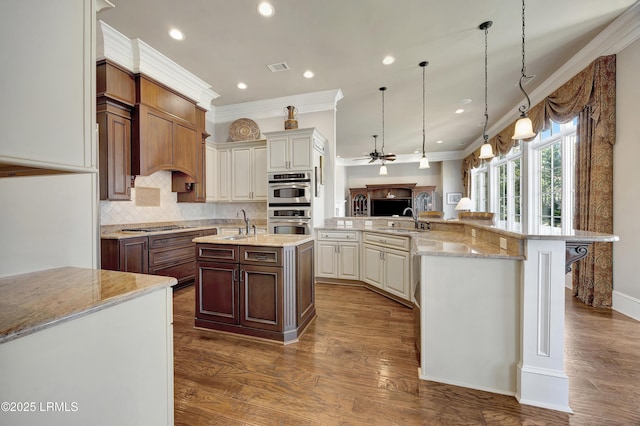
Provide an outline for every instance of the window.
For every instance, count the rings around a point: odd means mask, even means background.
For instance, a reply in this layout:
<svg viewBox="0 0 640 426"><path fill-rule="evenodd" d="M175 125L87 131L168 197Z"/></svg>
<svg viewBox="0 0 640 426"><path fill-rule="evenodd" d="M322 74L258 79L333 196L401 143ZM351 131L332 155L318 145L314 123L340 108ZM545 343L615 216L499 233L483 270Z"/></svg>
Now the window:
<svg viewBox="0 0 640 426"><path fill-rule="evenodd" d="M553 122L550 128L540 133L534 141L515 145L508 153L499 155L489 162L483 162L482 166L472 171L472 195L477 211L491 211L496 213L496 223L514 231L521 230L523 214L527 213L532 229L562 230L567 231L573 229L573 215L575 156L577 118L567 124L561 124ZM523 183L522 174L527 171L529 189L526 202L523 198ZM527 207L527 211L523 213L523 202Z"/></svg>

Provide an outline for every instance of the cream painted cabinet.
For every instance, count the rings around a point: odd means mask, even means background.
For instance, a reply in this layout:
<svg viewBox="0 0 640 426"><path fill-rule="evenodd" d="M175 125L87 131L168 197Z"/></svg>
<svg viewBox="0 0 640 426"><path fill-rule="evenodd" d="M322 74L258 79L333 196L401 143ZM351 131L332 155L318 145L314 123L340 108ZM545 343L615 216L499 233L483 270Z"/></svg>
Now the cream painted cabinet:
<svg viewBox="0 0 640 426"><path fill-rule="evenodd" d="M360 280L360 266L359 231L318 231L317 235L316 250L316 277L333 278L353 280Z"/></svg>
<svg viewBox="0 0 640 426"><path fill-rule="evenodd" d="M216 185L217 191L217 201L231 201L231 149L222 149L216 149L216 160L217 168L214 172L218 180Z"/></svg>
<svg viewBox="0 0 640 426"><path fill-rule="evenodd" d="M2 131L2 141L0 145L0 164L24 167L16 169L16 174L38 174L32 169L97 173L95 59L95 5L93 1L79 0L67 0L60 2L40 1L36 3L25 1L3 2L0 17L0 36L3 40L2 53L3 60L0 87L2 98L0 105L0 127ZM54 50L52 46L65 46Z"/></svg>
<svg viewBox="0 0 640 426"><path fill-rule="evenodd" d="M410 243L409 237L368 232L363 232L362 267L362 281L380 288L407 301L411 301L411 254L409 253Z"/></svg>
<svg viewBox="0 0 640 426"><path fill-rule="evenodd" d="M218 200L218 187L219 179L217 169L217 152L213 143L207 142L205 150L206 160L206 183L205 187L206 193L206 201L209 202Z"/></svg>
<svg viewBox="0 0 640 426"><path fill-rule="evenodd" d="M262 145L263 146L251 147L233 148L231 152L231 169L232 183L231 188L233 201L266 201L267 195L266 147Z"/></svg>
<svg viewBox="0 0 640 426"><path fill-rule="evenodd" d="M267 158L268 172L307 170L312 170L314 166L314 150L323 153L326 140L315 128L310 128L306 129L289 130L281 132L274 132L266 133L268 154Z"/></svg>

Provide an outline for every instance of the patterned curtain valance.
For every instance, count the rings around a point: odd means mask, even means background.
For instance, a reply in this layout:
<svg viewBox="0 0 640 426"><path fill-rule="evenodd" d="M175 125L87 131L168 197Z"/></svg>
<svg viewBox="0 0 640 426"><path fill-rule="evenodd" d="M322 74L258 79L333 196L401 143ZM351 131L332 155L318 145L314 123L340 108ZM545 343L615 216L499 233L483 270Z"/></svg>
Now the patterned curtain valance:
<svg viewBox="0 0 640 426"><path fill-rule="evenodd" d="M597 59L557 90L529 110L528 115L532 121L534 131L538 133L549 128L551 120L561 124L570 121L575 117L587 106L591 107L595 139L605 140L612 145L615 143L615 105L607 105L607 100L610 96L611 85L609 82L612 78L615 82L615 55L608 55ZM515 121L488 140L496 155L508 153L517 141L510 139L514 132ZM465 191L465 196L469 196L471 180L471 169L480 166L480 148L479 148L462 161L462 178ZM604 105L611 107L608 112L604 112ZM612 90L616 91L614 82Z"/></svg>

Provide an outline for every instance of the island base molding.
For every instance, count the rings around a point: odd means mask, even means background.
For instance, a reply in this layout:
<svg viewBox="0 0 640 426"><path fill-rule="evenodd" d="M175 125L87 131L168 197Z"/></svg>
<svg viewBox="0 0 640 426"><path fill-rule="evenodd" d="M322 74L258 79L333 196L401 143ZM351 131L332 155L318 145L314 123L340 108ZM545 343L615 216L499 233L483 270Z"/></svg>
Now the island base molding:
<svg viewBox="0 0 640 426"><path fill-rule="evenodd" d="M569 406L568 399L569 385L568 376L562 371L552 370L541 368L528 367L518 364L517 385L516 399L522 404L535 406L569 413L573 413Z"/></svg>

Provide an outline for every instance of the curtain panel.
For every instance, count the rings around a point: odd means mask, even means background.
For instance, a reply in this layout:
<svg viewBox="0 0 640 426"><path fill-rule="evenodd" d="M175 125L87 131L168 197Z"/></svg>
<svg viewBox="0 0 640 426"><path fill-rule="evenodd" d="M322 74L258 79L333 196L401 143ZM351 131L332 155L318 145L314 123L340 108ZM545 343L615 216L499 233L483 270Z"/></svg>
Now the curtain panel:
<svg viewBox="0 0 640 426"><path fill-rule="evenodd" d="M532 122L534 131L538 133L549 128L551 120L560 123L565 123L578 116L578 138L576 158L576 190L575 223L576 229L607 233L613 233L613 206L612 202L613 182L613 147L616 138L615 127L616 55L609 55L597 59L561 87L529 110L528 115ZM582 301L595 307L610 307L612 295L612 243L594 243L588 256L574 265L573 292ZM489 140L496 155L507 153L517 141L511 139L515 126L515 121ZM471 185L471 169L480 165L480 147L462 161L462 177L465 196L469 196Z"/></svg>

